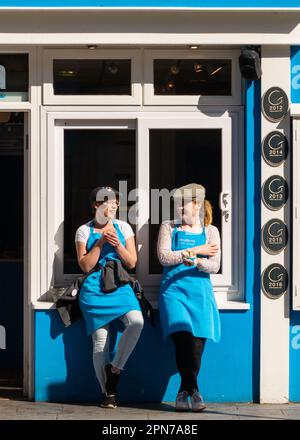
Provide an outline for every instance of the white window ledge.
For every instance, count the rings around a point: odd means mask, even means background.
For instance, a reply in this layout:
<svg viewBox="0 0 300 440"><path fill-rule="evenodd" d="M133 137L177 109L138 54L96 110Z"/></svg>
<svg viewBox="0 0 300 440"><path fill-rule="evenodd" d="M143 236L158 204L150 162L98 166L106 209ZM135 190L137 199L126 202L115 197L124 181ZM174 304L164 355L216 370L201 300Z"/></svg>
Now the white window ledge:
<svg viewBox="0 0 300 440"><path fill-rule="evenodd" d="M218 301L218 298L216 301L219 310L249 310L250 308L250 304L242 301ZM31 303L33 311L34 310L49 310L56 309L55 303L47 301L35 301ZM157 301L154 301L150 299L149 300L154 308L157 309L158 307Z"/></svg>

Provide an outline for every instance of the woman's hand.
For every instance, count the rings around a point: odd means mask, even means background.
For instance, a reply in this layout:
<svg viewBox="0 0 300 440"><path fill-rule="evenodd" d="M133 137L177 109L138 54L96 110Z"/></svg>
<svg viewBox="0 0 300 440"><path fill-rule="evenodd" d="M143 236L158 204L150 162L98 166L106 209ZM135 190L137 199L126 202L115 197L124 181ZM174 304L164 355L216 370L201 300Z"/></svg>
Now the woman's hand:
<svg viewBox="0 0 300 440"><path fill-rule="evenodd" d="M216 244L205 244L203 245L194 247L194 248L191 249L197 254L200 254L205 255L210 257L215 256L218 251L218 245Z"/></svg>
<svg viewBox="0 0 300 440"><path fill-rule="evenodd" d="M194 266L196 262L196 258L195 254L193 250L185 250L182 252L183 260L184 261L182 261L184 265L189 267Z"/></svg>
<svg viewBox="0 0 300 440"><path fill-rule="evenodd" d="M120 245L120 241L117 235L115 230L109 230L105 232L104 232L103 236L106 242L107 242L113 246L113 247L117 247Z"/></svg>
<svg viewBox="0 0 300 440"><path fill-rule="evenodd" d="M190 267L195 265L195 261L187 258L183 257L183 264L186 266Z"/></svg>

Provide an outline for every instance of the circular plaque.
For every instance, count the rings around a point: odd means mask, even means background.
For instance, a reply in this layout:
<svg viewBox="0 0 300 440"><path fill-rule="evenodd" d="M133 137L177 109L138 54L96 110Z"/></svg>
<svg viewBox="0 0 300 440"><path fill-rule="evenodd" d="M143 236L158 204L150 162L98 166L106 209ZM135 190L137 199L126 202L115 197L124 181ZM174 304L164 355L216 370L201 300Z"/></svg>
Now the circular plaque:
<svg viewBox="0 0 300 440"><path fill-rule="evenodd" d="M278 131L273 131L267 135L264 139L262 143L262 152L265 162L271 166L278 166L285 161L288 153L288 143L287 139L284 134Z"/></svg>
<svg viewBox="0 0 300 440"><path fill-rule="evenodd" d="M262 231L262 244L264 249L270 254L274 255L279 253L286 247L288 239L288 230L286 225L279 219L274 218L270 220L263 226Z"/></svg>
<svg viewBox="0 0 300 440"><path fill-rule="evenodd" d="M262 111L266 119L272 122L276 122L280 121L284 118L288 111L289 107L289 103L287 95L283 89L279 87L272 87L267 90L263 96L262 101Z"/></svg>
<svg viewBox="0 0 300 440"><path fill-rule="evenodd" d="M278 298L284 294L287 290L288 286L288 275L286 269L282 265L277 263L273 263L264 270L262 274L262 288L266 296L272 299Z"/></svg>
<svg viewBox="0 0 300 440"><path fill-rule="evenodd" d="M273 175L266 180L263 185L262 190L262 199L267 208L273 210L277 210L281 208L286 202L288 198L288 186L286 180L282 176L278 175Z"/></svg>

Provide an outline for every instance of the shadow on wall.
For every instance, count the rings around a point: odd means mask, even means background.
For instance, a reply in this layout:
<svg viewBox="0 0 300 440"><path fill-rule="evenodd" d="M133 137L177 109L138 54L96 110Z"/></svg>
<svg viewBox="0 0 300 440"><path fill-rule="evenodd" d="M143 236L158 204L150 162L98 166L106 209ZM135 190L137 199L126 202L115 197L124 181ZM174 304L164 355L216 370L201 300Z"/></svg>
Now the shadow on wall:
<svg viewBox="0 0 300 440"><path fill-rule="evenodd" d="M170 340L163 343L161 329L157 314L153 328L146 318L144 327L140 338L124 369L119 385L119 394L118 399L120 403L146 401L161 402L165 395L171 376L177 373L173 346ZM58 362L65 365L56 365L55 369L65 369L65 382L47 384L47 400L54 402L101 402L101 390L95 375L92 359L92 339L86 335L86 330L83 318L66 329L61 322L57 312L49 311L48 315L51 323L51 340L62 338L64 354L64 362L58 358ZM110 351L112 357L117 343L124 328L122 321L116 320L111 323ZM53 378L62 376L57 370L58 375L53 371Z"/></svg>

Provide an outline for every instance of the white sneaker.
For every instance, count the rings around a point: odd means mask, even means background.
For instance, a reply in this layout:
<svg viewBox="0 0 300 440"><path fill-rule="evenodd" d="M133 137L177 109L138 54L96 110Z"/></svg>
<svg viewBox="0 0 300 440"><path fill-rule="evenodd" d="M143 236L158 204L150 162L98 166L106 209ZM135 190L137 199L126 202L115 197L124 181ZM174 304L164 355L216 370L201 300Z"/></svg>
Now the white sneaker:
<svg viewBox="0 0 300 440"><path fill-rule="evenodd" d="M191 397L192 411L196 412L200 412L204 410L206 407L204 403L203 399L198 390L194 390L194 391Z"/></svg>
<svg viewBox="0 0 300 440"><path fill-rule="evenodd" d="M176 401L175 410L178 411L188 411L190 408L189 403L189 399L188 401L189 396L187 391L182 391L177 394Z"/></svg>

